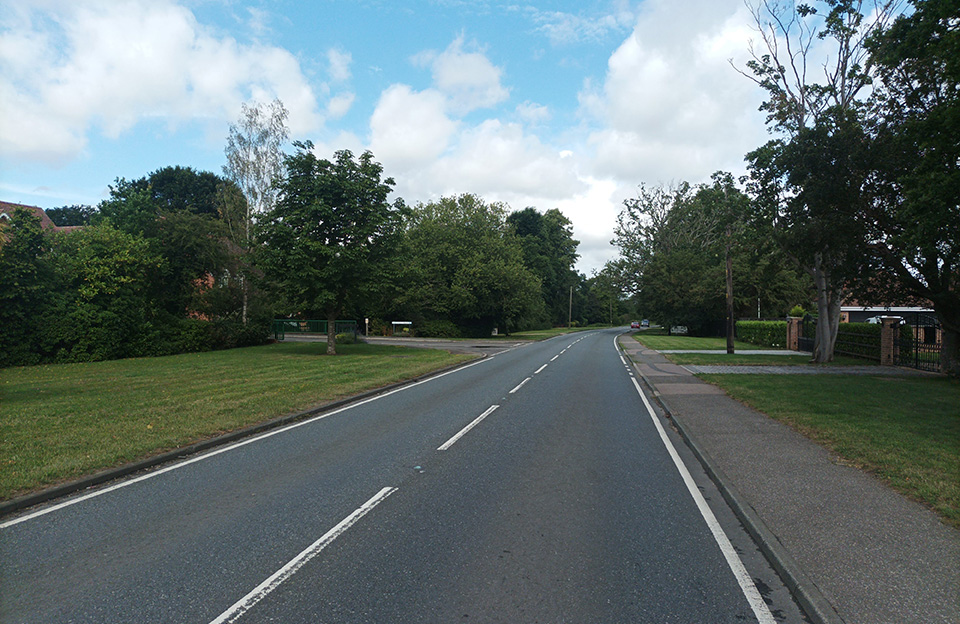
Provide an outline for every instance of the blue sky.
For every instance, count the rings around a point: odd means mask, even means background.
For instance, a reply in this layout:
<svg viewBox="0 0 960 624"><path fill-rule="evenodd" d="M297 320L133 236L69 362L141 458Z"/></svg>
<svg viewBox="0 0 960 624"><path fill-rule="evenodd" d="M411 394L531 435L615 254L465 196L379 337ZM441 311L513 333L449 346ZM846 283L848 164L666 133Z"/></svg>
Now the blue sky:
<svg viewBox="0 0 960 624"><path fill-rule="evenodd" d="M573 221L575 237L581 240L579 270L589 273L616 255L609 243L622 201L634 195L638 184L706 181L714 170L743 171L743 154L766 141L758 87L731 68L728 58L743 66L752 36L750 16L740 0L597 0L538 2L483 0L315 0L0 0L0 199L50 208L70 204L97 204L117 177L138 178L169 164L221 173L227 131L244 101L281 99L290 112L291 139L311 139L322 156L339 149L372 150L408 204L469 191L513 207L559 208Z"/></svg>

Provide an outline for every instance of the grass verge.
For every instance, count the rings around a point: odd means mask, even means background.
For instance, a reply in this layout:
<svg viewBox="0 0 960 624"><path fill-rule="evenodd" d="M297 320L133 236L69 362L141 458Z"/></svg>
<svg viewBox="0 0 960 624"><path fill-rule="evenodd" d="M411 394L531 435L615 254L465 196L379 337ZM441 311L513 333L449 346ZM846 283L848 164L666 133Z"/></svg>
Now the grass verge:
<svg viewBox="0 0 960 624"><path fill-rule="evenodd" d="M641 332L634 335L634 339L649 348L660 350L671 350L688 349L695 350L718 349L726 349L726 338L721 337L717 338L707 337L653 335ZM760 347L739 341L734 341L734 349L745 350L753 350L768 349L768 347Z"/></svg>
<svg viewBox="0 0 960 624"><path fill-rule="evenodd" d="M936 377L813 376L773 375L699 375L703 379L722 388L734 398L792 427L836 453L839 457L874 474L902 493L930 507L948 524L960 529L960 381Z"/></svg>
<svg viewBox="0 0 960 624"><path fill-rule="evenodd" d="M324 356L326 344L303 342L194 354L93 363L26 367L0 370L0 499L7 499L29 491L179 447L222 433L413 377L472 358L436 350L362 344L338 346L338 357Z"/></svg>
<svg viewBox="0 0 960 624"><path fill-rule="evenodd" d="M811 364L810 355L766 354L707 354L685 353L663 354L669 360L677 364L702 365L740 365L763 366L790 366L799 365L822 366L864 366L877 365L876 361L845 356L836 356L833 362L826 364Z"/></svg>

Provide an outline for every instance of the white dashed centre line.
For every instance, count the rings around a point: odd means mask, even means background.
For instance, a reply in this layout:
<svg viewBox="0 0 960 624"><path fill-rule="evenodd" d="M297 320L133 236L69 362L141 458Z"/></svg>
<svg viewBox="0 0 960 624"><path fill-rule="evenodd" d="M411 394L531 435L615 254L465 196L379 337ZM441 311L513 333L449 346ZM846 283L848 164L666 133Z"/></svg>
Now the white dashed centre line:
<svg viewBox="0 0 960 624"><path fill-rule="evenodd" d="M499 408L499 405L493 405L486 410L486 411L465 427L437 449L439 451L443 451L447 450L464 435L477 425L485 418Z"/></svg>

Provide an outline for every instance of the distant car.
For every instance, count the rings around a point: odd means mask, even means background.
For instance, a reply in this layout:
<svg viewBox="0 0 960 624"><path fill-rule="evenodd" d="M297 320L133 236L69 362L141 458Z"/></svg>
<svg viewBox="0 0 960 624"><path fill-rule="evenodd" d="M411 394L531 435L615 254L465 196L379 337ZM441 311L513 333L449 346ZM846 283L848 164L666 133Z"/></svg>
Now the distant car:
<svg viewBox="0 0 960 624"><path fill-rule="evenodd" d="M631 322L631 329L639 329L640 327L640 323L636 321L632 321L634 322Z"/></svg>
<svg viewBox="0 0 960 624"><path fill-rule="evenodd" d="M643 319L641 322L641 327L649 327L650 325L650 323L648 319Z"/></svg>

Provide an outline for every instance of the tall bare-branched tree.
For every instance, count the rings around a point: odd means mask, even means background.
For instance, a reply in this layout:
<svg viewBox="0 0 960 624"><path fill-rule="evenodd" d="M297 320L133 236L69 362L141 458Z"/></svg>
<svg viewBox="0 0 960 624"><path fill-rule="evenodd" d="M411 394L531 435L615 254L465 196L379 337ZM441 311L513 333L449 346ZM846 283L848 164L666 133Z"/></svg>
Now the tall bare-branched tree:
<svg viewBox="0 0 960 624"><path fill-rule="evenodd" d="M864 246L862 188L870 172L863 158L862 98L874 75L865 43L874 32L883 29L901 10L903 0L823 0L812 5L762 0L751 7L760 41L751 43L746 75L768 93L761 110L767 112L767 125L778 138L748 155L758 196L769 201L756 203L767 208L783 249L814 279L819 317L813 360L825 363L833 359L842 299Z"/></svg>

